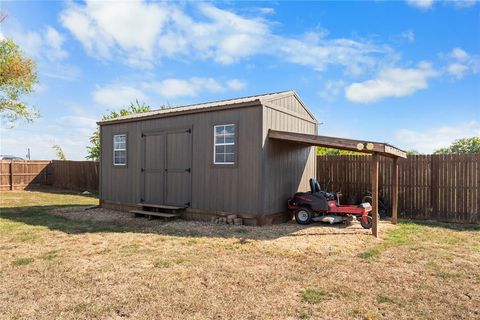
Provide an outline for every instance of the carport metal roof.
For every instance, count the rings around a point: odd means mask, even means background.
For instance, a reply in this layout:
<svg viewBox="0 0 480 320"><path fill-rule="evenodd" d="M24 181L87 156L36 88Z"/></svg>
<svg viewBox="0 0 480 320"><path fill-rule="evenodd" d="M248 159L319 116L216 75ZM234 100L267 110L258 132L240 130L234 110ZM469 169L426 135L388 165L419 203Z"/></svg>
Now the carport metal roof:
<svg viewBox="0 0 480 320"><path fill-rule="evenodd" d="M392 223L397 224L399 171L398 158L406 158L406 152L386 143L348 139L333 137L315 135L273 130L269 129L268 138L302 144L340 149L372 154L372 158L370 171L371 177L372 201L372 234L378 238L378 197L379 175L379 164L378 155L389 157L393 159L392 186Z"/></svg>
<svg viewBox="0 0 480 320"><path fill-rule="evenodd" d="M371 154L376 153L385 156L395 158L395 157L406 158L406 152L391 145L390 144L370 141L357 140L315 135L273 130L269 130L268 137L274 139L282 140L316 146L326 147L352 151L367 153Z"/></svg>

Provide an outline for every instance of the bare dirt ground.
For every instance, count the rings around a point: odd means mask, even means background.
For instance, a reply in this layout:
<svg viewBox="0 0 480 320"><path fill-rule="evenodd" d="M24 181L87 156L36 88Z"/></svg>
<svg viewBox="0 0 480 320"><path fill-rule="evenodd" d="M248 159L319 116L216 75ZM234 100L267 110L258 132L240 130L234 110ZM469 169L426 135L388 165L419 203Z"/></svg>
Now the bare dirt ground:
<svg viewBox="0 0 480 320"><path fill-rule="evenodd" d="M471 319L480 318L480 228L442 224L422 224L403 222L398 227L382 221L380 239L376 239L357 224L349 227L314 224L306 228L293 223L264 227L228 226L188 221L166 222L133 217L128 214L104 209L85 210L82 206L94 204L97 199L75 195L48 193L8 192L0 195L0 319L34 318L39 319L119 319L123 318L140 319L367 319Z"/></svg>

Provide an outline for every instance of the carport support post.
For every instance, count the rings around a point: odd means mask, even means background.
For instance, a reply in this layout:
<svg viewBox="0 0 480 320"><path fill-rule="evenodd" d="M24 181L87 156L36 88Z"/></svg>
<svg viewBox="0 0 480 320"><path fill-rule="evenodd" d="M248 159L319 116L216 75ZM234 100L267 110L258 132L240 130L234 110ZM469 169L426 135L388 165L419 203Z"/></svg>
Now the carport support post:
<svg viewBox="0 0 480 320"><path fill-rule="evenodd" d="M379 157L377 153L373 153L371 161L371 177L372 191L371 189L372 195L372 234L378 238L378 188L379 164L378 157Z"/></svg>
<svg viewBox="0 0 480 320"><path fill-rule="evenodd" d="M393 163L392 187L392 216L391 220L392 224L397 224L398 207L398 203L399 173L398 158L394 158Z"/></svg>

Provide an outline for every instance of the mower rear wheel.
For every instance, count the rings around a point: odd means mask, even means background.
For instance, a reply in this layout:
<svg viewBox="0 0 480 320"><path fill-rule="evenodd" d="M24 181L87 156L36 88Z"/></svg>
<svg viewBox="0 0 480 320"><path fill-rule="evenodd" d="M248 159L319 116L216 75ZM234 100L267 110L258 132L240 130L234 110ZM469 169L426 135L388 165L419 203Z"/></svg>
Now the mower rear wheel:
<svg viewBox="0 0 480 320"><path fill-rule="evenodd" d="M312 221L312 210L308 208L304 207L296 209L295 214L295 219L297 223L303 225L307 225L311 223Z"/></svg>
<svg viewBox="0 0 480 320"><path fill-rule="evenodd" d="M369 229L372 228L372 218L371 214L368 214L367 217L368 223L365 223L362 218L360 218L360 222L361 226L365 229Z"/></svg>

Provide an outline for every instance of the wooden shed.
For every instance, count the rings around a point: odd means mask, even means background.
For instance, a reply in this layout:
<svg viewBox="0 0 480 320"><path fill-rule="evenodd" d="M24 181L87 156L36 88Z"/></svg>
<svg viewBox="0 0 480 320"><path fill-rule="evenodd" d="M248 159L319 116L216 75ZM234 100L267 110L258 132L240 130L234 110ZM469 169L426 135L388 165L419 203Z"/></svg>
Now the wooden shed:
<svg viewBox="0 0 480 320"><path fill-rule="evenodd" d="M100 200L102 206L128 211L151 205L160 208L185 208L182 214L185 218L210 219L211 215L237 214L250 224L264 224L281 222L291 218L286 209L286 200L297 191L309 189L308 179L316 176L316 159L314 146L268 138L269 130L273 130L313 135L317 135L317 120L293 90L234 99L190 105L153 111L99 122L101 139Z"/></svg>

